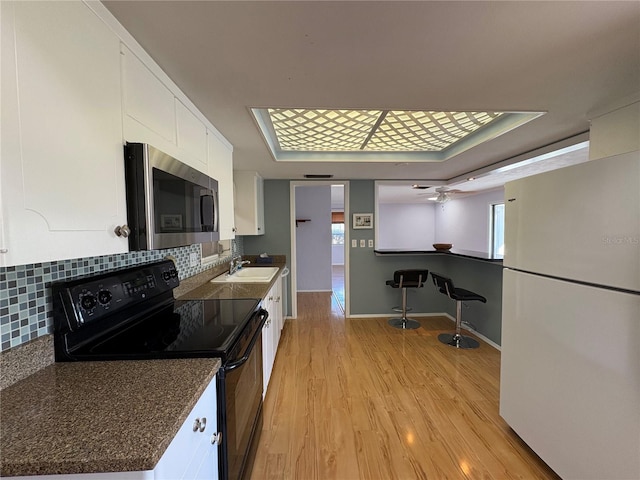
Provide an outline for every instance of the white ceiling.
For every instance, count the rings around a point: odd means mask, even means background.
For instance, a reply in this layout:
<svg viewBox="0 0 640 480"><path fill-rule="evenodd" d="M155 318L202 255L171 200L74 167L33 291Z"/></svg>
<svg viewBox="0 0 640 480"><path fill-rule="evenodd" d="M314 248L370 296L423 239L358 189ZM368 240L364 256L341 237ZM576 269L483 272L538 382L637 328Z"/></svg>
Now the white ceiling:
<svg viewBox="0 0 640 480"><path fill-rule="evenodd" d="M403 179L423 183L445 183L497 163L508 164L513 157L587 131L593 112L601 112L627 98L637 98L640 91L640 1L515 2L399 1L281 1L128 1L104 1L106 6L206 116L234 146L235 169L259 171L265 178L301 178L304 173L330 173L337 179ZM356 164L352 163L278 163L273 160L249 111L249 107L276 107L484 111L546 111L542 117L444 162L400 165L391 153L387 163Z"/></svg>

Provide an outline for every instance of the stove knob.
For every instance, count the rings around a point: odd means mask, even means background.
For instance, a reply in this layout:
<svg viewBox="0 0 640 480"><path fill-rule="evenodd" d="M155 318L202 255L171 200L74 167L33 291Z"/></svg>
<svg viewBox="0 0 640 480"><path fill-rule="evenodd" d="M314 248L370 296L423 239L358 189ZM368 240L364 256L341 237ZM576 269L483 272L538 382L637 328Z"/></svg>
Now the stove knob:
<svg viewBox="0 0 640 480"><path fill-rule="evenodd" d="M111 300L112 299L112 295L110 291L106 290L101 290L98 294L98 302L103 305L104 305L108 304Z"/></svg>
<svg viewBox="0 0 640 480"><path fill-rule="evenodd" d="M80 301L81 307L85 310L89 310L93 309L96 305L97 301L95 296L91 294L87 294L82 297Z"/></svg>
<svg viewBox="0 0 640 480"><path fill-rule="evenodd" d="M172 279L173 278L174 278L178 276L178 273L176 269L172 269L170 273Z"/></svg>
<svg viewBox="0 0 640 480"><path fill-rule="evenodd" d="M168 281L169 281L171 277L171 273L168 271L166 271L162 273L162 276L163 280Z"/></svg>

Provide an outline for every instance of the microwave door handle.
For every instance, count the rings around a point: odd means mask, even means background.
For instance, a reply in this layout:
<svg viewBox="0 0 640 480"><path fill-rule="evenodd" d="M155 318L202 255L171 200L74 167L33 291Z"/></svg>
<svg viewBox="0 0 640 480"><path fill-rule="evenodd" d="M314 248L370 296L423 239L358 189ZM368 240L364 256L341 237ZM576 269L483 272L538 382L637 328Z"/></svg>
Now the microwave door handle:
<svg viewBox="0 0 640 480"><path fill-rule="evenodd" d="M219 219L219 202L218 204L219 199L217 190L213 190L213 217L214 215L213 224L213 229L214 233L219 231L219 224L218 226Z"/></svg>
<svg viewBox="0 0 640 480"><path fill-rule="evenodd" d="M201 194L200 197L200 210L201 228L202 228L206 225L205 221L204 202L205 197L212 197L213 199L213 195L205 194ZM215 213L214 215L214 222L215 220ZM214 208L214 213L215 211L215 206Z"/></svg>
<svg viewBox="0 0 640 480"><path fill-rule="evenodd" d="M260 323L259 327L253 337L250 344L246 349L243 356L239 359L233 362L231 362L223 366L224 371L227 372L235 369L243 365L248 359L256 343L262 332L262 329L269 315L267 311L261 308L258 314L262 317Z"/></svg>

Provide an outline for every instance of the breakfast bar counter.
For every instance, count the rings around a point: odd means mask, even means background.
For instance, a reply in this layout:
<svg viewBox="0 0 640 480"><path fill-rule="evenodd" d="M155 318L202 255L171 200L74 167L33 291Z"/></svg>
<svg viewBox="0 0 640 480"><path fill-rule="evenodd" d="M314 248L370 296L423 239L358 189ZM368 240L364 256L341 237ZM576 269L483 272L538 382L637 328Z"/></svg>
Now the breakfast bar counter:
<svg viewBox="0 0 640 480"><path fill-rule="evenodd" d="M458 249L442 250L425 250L403 249L376 249L374 252L376 256L394 256L427 255L448 255L495 263L502 263L503 259L503 255L493 255L489 253L476 251Z"/></svg>

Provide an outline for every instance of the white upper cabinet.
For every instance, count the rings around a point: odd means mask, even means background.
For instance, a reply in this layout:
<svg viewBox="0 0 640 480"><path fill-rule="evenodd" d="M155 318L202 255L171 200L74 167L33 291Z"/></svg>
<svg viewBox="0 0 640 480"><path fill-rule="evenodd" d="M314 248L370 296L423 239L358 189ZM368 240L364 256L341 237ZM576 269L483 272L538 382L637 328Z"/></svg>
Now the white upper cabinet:
<svg viewBox="0 0 640 480"><path fill-rule="evenodd" d="M82 2L1 2L2 36L2 145L1 182L3 233L0 257L0 265L14 265L127 251L127 240L114 235L115 226L126 223L122 150L122 127L119 38Z"/></svg>
<svg viewBox="0 0 640 480"><path fill-rule="evenodd" d="M183 161L193 167L206 173L208 169L207 149L208 150L207 130L204 124L188 109L179 100L175 100L176 110L177 146L183 153Z"/></svg>
<svg viewBox="0 0 640 480"><path fill-rule="evenodd" d="M232 148L180 90L115 19L100 2L17 2L1 1L1 83L0 242L0 267L127 252L129 242L113 233L116 227L127 223L124 184L123 142L148 143L200 171L210 174L220 182L222 238L233 238Z"/></svg>
<svg viewBox="0 0 640 480"><path fill-rule="evenodd" d="M123 43L122 50L123 96L124 114L123 120L125 141L132 142L148 143L188 165L204 173L208 173L208 152L207 127L193 111L180 100L175 95L156 74L127 47Z"/></svg>
<svg viewBox="0 0 640 480"><path fill-rule="evenodd" d="M248 171L234 171L235 195L235 209L236 231L236 235L261 235L265 233L264 220L264 206L263 179L256 172Z"/></svg>
<svg viewBox="0 0 640 480"><path fill-rule="evenodd" d="M220 138L218 134L210 130L207 132L208 152L208 175L218 181L219 214L219 228L220 240L227 240L235 238L234 194L233 187L233 165L232 150L230 146Z"/></svg>
<svg viewBox="0 0 640 480"><path fill-rule="evenodd" d="M122 65L124 120L124 136L127 141L134 142L150 143L158 148L167 143L175 146L176 142L175 102L173 94L126 46L122 45Z"/></svg>

